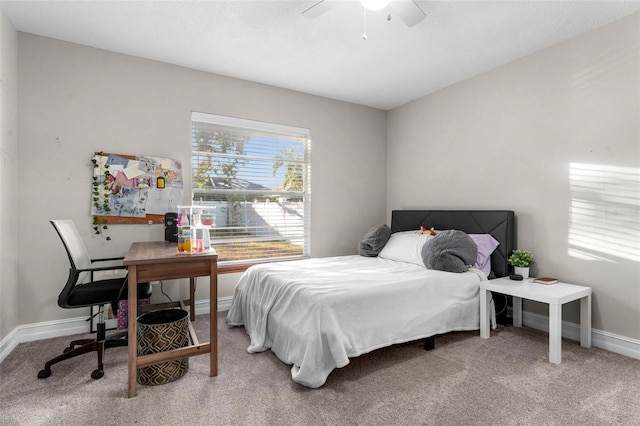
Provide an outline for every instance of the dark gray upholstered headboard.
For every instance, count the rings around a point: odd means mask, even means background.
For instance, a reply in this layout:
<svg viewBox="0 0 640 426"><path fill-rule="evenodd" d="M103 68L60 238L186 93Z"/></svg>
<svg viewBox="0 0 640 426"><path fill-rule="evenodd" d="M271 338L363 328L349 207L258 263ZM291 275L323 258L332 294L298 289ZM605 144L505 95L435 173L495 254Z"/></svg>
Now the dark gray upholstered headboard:
<svg viewBox="0 0 640 426"><path fill-rule="evenodd" d="M509 275L509 267L507 260L516 246L515 227L515 215L513 211L501 210L392 210L391 229L392 233L411 230L416 230L423 226L428 229L433 227L437 230L456 229L469 234L491 234L500 244L491 257L492 271L497 278Z"/></svg>

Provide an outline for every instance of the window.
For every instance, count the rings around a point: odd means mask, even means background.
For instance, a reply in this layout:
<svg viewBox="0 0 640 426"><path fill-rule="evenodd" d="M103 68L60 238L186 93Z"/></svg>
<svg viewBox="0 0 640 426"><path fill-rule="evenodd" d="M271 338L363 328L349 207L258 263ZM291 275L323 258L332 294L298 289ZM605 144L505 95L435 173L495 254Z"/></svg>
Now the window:
<svg viewBox="0 0 640 426"><path fill-rule="evenodd" d="M303 257L308 256L309 244L310 135L307 129L279 125L194 112L192 116L192 201L194 205L210 207L215 219L215 225L210 228L211 243L217 249L219 262L228 264Z"/></svg>

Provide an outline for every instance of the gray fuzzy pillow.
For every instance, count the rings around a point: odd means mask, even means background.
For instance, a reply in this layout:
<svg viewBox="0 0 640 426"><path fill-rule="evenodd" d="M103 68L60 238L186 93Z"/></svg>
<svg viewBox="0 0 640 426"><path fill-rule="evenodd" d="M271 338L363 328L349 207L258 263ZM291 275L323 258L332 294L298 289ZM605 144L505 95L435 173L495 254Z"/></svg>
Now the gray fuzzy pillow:
<svg viewBox="0 0 640 426"><path fill-rule="evenodd" d="M427 241L424 245L421 252L424 265L429 269L433 269L457 273L466 272L470 266L476 262L477 254L477 248L476 244L466 233L456 230L445 230L437 233L436 236Z"/></svg>
<svg viewBox="0 0 640 426"><path fill-rule="evenodd" d="M359 255L369 257L376 257L384 247L391 235L391 230L385 223L372 228L367 232L359 243L358 250Z"/></svg>

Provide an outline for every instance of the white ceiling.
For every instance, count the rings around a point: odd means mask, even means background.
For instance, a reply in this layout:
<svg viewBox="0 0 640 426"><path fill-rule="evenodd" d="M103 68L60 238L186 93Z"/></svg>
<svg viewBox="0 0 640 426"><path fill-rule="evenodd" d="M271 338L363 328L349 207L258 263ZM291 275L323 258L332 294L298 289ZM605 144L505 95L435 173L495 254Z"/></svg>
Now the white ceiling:
<svg viewBox="0 0 640 426"><path fill-rule="evenodd" d="M26 1L0 0L0 6L17 30L224 75L387 110L640 10L640 1L415 1L427 14L427 19L410 29L399 19L387 20L385 11L367 13L367 41L363 40L363 9L358 1L343 1L315 19L303 17L302 12L314 4L316 0L240 1Z"/></svg>

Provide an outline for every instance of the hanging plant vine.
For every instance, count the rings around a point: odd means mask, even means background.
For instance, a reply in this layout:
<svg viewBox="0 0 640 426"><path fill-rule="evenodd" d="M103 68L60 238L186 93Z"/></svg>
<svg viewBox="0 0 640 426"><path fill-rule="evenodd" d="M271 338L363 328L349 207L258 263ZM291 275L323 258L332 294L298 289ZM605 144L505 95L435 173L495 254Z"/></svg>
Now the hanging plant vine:
<svg viewBox="0 0 640 426"><path fill-rule="evenodd" d="M100 235L104 236L107 241L111 241L111 237L109 236L104 235L104 231L108 229L107 222L107 220L103 218L103 219L99 221L97 216L93 216L93 229L96 235Z"/></svg>
<svg viewBox="0 0 640 426"><path fill-rule="evenodd" d="M107 214L111 211L110 204L110 198L111 194L109 181L111 176L108 164L97 161L95 155L92 160L94 171L92 179L92 200L95 210L100 211L100 210ZM103 218L103 219L99 221L98 216L93 216L93 221L92 223L95 234L104 236L104 231L108 229L107 224L107 220ZM103 157L103 152L101 151L96 153L96 156ZM100 181L99 176L104 175L104 179ZM106 240L111 240L110 236L105 236Z"/></svg>
<svg viewBox="0 0 640 426"><path fill-rule="evenodd" d="M93 157L92 161L94 168L99 169L94 171L92 186L93 184L93 204L96 209L101 209L106 213L110 213L109 198L110 196L109 179L111 175L109 171L109 164L98 164L97 160ZM104 175L104 180L100 183L98 176ZM103 152L98 152L97 156L103 156Z"/></svg>

